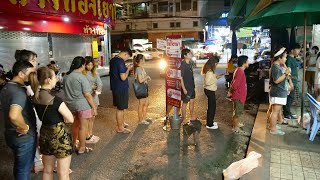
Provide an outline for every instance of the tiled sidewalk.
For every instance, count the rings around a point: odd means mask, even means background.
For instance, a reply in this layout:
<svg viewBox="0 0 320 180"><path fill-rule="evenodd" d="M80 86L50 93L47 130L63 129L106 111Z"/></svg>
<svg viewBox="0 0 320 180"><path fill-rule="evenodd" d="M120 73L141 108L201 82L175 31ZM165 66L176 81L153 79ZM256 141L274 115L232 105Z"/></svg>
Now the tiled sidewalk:
<svg viewBox="0 0 320 180"><path fill-rule="evenodd" d="M320 179L320 138L316 136L314 142L309 141L305 129L290 127L286 125L282 125L282 130L286 132L285 136L272 135L267 131L266 113L268 106L267 104L262 104L259 108L254 127L252 133L248 149L247 154L252 151L255 151L262 154L262 158L259 159L259 167L253 170L249 173L241 178L247 180L280 180L284 179L295 180L307 180ZM301 108L297 108L297 114Z"/></svg>

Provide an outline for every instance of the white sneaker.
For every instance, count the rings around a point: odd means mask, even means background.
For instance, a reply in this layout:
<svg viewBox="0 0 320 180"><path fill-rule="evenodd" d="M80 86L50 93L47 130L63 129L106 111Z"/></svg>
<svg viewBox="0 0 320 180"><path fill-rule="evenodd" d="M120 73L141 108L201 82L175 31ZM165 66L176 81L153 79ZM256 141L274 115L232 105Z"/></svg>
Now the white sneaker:
<svg viewBox="0 0 320 180"><path fill-rule="evenodd" d="M211 126L206 126L207 129L218 129L218 125L216 124L214 124L214 125L210 127Z"/></svg>

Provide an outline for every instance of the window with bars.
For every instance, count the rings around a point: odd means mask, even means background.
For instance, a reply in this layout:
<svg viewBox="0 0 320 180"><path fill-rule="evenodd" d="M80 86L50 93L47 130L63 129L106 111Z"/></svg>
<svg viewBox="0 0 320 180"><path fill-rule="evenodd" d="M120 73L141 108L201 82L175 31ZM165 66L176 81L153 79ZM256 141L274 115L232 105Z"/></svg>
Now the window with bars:
<svg viewBox="0 0 320 180"><path fill-rule="evenodd" d="M170 22L170 28L174 28L175 27L175 23L174 22Z"/></svg>
<svg viewBox="0 0 320 180"><path fill-rule="evenodd" d="M181 27L181 23L180 22L176 22L176 27Z"/></svg>

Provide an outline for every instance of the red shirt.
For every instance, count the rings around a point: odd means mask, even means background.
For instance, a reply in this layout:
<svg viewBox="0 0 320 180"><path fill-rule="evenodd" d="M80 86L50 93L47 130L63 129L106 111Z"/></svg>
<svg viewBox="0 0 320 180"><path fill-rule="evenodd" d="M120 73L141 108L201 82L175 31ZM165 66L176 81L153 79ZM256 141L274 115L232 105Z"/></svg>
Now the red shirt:
<svg viewBox="0 0 320 180"><path fill-rule="evenodd" d="M234 100L239 100L244 104L246 99L247 93L247 86L246 79L245 75L244 70L240 69L242 68L237 68L234 73L234 74L231 86L230 91L232 95L231 99Z"/></svg>

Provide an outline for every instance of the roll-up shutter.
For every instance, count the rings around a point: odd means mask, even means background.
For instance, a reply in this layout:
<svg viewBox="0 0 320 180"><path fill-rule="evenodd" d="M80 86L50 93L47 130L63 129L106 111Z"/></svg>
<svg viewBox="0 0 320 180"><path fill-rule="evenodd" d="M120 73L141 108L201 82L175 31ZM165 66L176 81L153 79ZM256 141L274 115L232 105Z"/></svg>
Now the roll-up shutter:
<svg viewBox="0 0 320 180"><path fill-rule="evenodd" d="M92 50L91 46L92 42L92 36L88 35L84 35L62 34L51 34L52 40L53 60L55 60L61 69L62 72L65 72L69 70L72 61L74 57L79 56L83 56L92 55Z"/></svg>
<svg viewBox="0 0 320 180"><path fill-rule="evenodd" d="M47 33L22 32L16 31L4 31L0 30L0 64L4 65L4 70L7 71L11 70L12 67L15 61L14 55L16 50L19 49L25 49L33 51L38 54L38 63L40 63L40 65L45 65L49 63L49 53L48 55L49 49Z"/></svg>

